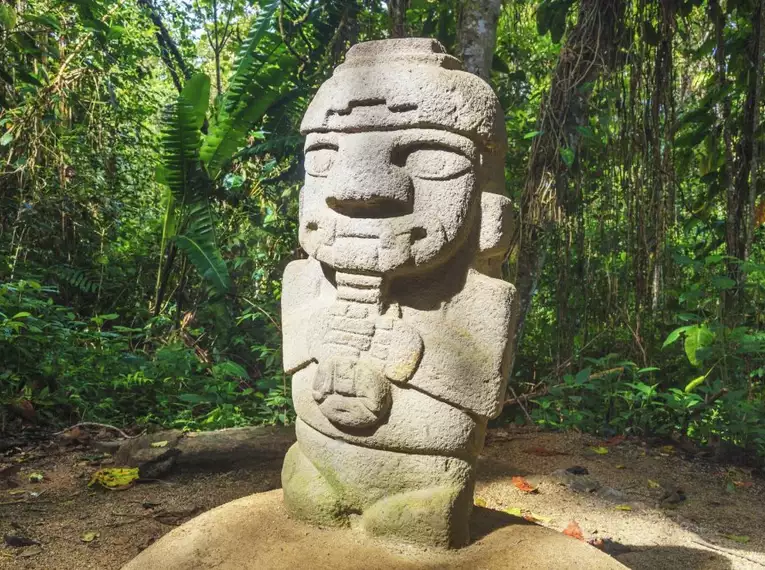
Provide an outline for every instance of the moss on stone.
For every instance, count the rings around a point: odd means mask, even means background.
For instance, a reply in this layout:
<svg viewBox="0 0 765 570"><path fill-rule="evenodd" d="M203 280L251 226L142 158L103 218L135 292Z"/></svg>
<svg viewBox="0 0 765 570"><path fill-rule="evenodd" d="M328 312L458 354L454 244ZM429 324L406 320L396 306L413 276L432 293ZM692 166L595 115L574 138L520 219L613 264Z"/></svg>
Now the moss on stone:
<svg viewBox="0 0 765 570"><path fill-rule="evenodd" d="M289 513L297 518L316 524L330 526L345 526L347 522L340 496L335 489L301 452L297 443L290 448L286 456L282 471L282 479L285 505Z"/></svg>
<svg viewBox="0 0 765 570"><path fill-rule="evenodd" d="M467 534L469 510L462 514L455 507L455 503L460 493L459 489L448 487L438 487L394 495L376 503L364 512L362 519L363 528L371 535L383 537L394 537L415 543L430 544L447 547L462 544L467 541ZM465 520L454 520L461 517Z"/></svg>

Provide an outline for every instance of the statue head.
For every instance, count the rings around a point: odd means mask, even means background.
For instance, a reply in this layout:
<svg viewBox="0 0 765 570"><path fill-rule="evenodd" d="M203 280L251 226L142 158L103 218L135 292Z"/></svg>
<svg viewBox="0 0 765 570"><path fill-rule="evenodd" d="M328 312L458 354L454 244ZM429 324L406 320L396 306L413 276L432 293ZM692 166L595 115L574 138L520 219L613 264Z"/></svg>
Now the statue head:
<svg viewBox="0 0 765 570"><path fill-rule="evenodd" d="M500 251L506 240L509 201L501 195L504 184L504 157L506 142L503 112L491 87L478 77L461 70L459 61L448 54L436 40L412 38L366 42L353 46L332 77L321 86L307 110L301 126L305 139L305 184L300 194L300 243L311 256L340 271L395 275L444 262L469 241L475 244L474 256Z"/></svg>

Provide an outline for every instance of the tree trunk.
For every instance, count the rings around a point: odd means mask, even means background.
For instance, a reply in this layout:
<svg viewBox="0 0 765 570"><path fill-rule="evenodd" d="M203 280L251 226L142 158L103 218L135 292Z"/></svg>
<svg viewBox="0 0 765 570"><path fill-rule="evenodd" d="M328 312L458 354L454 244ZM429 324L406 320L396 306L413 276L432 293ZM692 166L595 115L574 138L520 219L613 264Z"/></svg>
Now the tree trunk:
<svg viewBox="0 0 765 570"><path fill-rule="evenodd" d="M406 12L410 4L410 0L388 0L388 6L390 21L390 34L392 38L403 38L408 36L406 25Z"/></svg>
<svg viewBox="0 0 765 570"><path fill-rule="evenodd" d="M496 31L502 4L502 0L462 0L459 7L458 24L458 50L465 70L489 81L496 39Z"/></svg>
<svg viewBox="0 0 765 570"><path fill-rule="evenodd" d="M740 139L737 146L737 165L735 181L728 189L726 204L727 208L726 225L726 254L744 262L748 256L748 245L753 234L754 218L753 214L756 189L756 173L758 158L757 150L756 129L759 119L759 108L761 91L763 56L763 6L765 0L759 0L753 15L753 28L749 43L748 55L751 63L748 81L748 88L743 110ZM735 287L726 291L725 307L727 320L732 323L737 321L737 313L743 301L743 291L745 276L739 264L734 260L728 263L728 274L736 283Z"/></svg>
<svg viewBox="0 0 765 570"><path fill-rule="evenodd" d="M163 61L167 66L175 85L179 92L182 88L182 83L178 75L179 69L184 79L188 79L191 75L191 71L185 63L179 49L173 40L164 24L158 11L151 0L138 0L138 4L146 10L147 14L156 27L156 35Z"/></svg>
<svg viewBox="0 0 765 570"><path fill-rule="evenodd" d="M624 2L620 0L581 0L577 23L568 35L553 75L549 94L542 103L537 130L541 132L533 141L520 209L520 225L514 240L516 259L515 283L520 303L520 311L515 333L516 346L520 337L544 261L549 230L563 217L568 171L576 154L576 143L580 137L576 127L586 125L587 118L588 91L578 88L584 84L595 81L605 70L613 66L619 37L618 31L624 15Z"/></svg>

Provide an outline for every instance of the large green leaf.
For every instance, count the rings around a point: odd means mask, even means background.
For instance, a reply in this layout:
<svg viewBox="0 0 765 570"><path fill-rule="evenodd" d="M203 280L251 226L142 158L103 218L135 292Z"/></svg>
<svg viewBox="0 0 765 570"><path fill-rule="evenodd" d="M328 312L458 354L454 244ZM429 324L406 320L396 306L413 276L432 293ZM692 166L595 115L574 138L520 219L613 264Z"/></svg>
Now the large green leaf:
<svg viewBox="0 0 765 570"><path fill-rule="evenodd" d="M261 64L257 57L256 51L261 40L265 35L271 25L275 13L280 4L281 0L268 0L263 3L261 10L251 28L237 55L234 72L230 80L230 85L223 99L223 109L230 114L240 105L255 75Z"/></svg>
<svg viewBox="0 0 765 570"><path fill-rule="evenodd" d="M209 204L205 201L192 204L187 210L187 225L184 233L175 237L175 243L186 255L199 272L218 292L223 293L230 289L231 283L227 268L216 243L214 220Z"/></svg>
<svg viewBox="0 0 765 570"><path fill-rule="evenodd" d="M17 18L17 14L14 8L11 6L3 4L0 4L0 25L6 30L10 30L14 28L16 24Z"/></svg>
<svg viewBox="0 0 765 570"><path fill-rule="evenodd" d="M188 200L188 194L192 186L191 177L195 172L199 163L198 151L201 138L199 130L196 126L195 108L180 96L175 103L166 108L163 119L162 142L163 181L171 190L176 200L177 206L182 207Z"/></svg>
<svg viewBox="0 0 765 570"><path fill-rule="evenodd" d="M663 349L670 345L676 341L677 341L680 336L680 334L685 332L693 326L689 325L687 326L679 327L671 332L663 343L662 348Z"/></svg>
<svg viewBox="0 0 765 570"><path fill-rule="evenodd" d="M698 357L698 350L711 345L716 335L704 324L690 326L685 332L685 339L684 348L689 361L693 366L697 366L701 363Z"/></svg>
<svg viewBox="0 0 765 570"><path fill-rule="evenodd" d="M239 148L243 146L247 135L253 123L260 119L282 95L277 91L270 91L262 93L257 99L251 100L235 113L230 116L223 111L206 138L202 147L201 156L207 167L210 175L213 179L217 179L225 166L232 158Z"/></svg>
<svg viewBox="0 0 765 570"><path fill-rule="evenodd" d="M203 125L209 103L210 95L210 78L205 74L201 73L197 73L188 80L179 96L179 100L191 107L194 128L200 129Z"/></svg>

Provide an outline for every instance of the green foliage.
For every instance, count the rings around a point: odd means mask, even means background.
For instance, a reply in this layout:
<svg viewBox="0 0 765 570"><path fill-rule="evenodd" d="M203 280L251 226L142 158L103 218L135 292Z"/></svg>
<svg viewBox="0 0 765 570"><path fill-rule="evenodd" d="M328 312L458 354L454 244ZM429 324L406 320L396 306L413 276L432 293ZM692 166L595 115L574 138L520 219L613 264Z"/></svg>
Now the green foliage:
<svg viewBox="0 0 765 570"><path fill-rule="evenodd" d="M300 254L296 239L303 138L298 127L309 101L353 42L387 37L389 17L384 3L364 1L152 2L173 43L160 42L144 2L31 0L0 4L0 401L11 429L32 409L37 421L64 424L82 419L199 428L292 421L289 382L281 371L280 297L282 268ZM759 75L753 71L754 3L686 0L670 5L652 2L626 4L615 60L593 81L555 81L576 91L576 102L554 126L561 131L545 202L558 222L555 231L539 240L545 259L516 357L515 388L535 395L527 410L536 421L553 428L574 427L598 433L681 434L712 446L721 439L762 453L765 266L763 185L746 182L747 135L761 146L761 127L749 135L748 102ZM506 190L517 205L523 203L530 153L551 133L542 131L540 113L558 104L549 94L560 57L588 57L586 46L570 51L583 4L565 0L514 3L500 14L491 81L504 109L507 134ZM456 3L413 0L405 14L410 35L438 38L452 54L458 49L459 7ZM728 232L732 213L752 227ZM728 256L731 235L747 247ZM728 203L734 193L746 199L739 212ZM519 251L514 251L505 273L511 279Z"/></svg>
<svg viewBox="0 0 765 570"><path fill-rule="evenodd" d="M615 353L601 358L582 358L591 365L575 375L564 375L561 382L551 386L547 394L532 401L538 406L532 409L532 417L542 425L558 429L571 427L608 436L618 433L671 436L682 435L704 445L724 441L765 455L765 332L744 326L730 327L716 319L720 295L729 285L717 272L723 271L723 256L709 256L702 260L681 259L680 263L694 270L695 278L679 296L682 301L677 313L678 319L695 323L674 328L662 343L662 353L665 357L662 368L650 367L639 369L635 362L621 361ZM757 278L758 272L753 270L752 277ZM676 348L682 339L682 348Z"/></svg>
<svg viewBox="0 0 765 570"><path fill-rule="evenodd" d="M566 26L567 15L573 3L573 0L542 0L538 7L536 16L537 30L540 35L545 35L549 30L552 41L556 44L560 42L565 32Z"/></svg>
<svg viewBox="0 0 765 570"><path fill-rule="evenodd" d="M223 97L217 114L201 149L201 157L208 171L213 178L218 178L226 164L230 162L237 150L243 146L249 130L268 110L278 99L286 85L277 86L275 81L269 75L269 71L275 60L269 58L265 60L257 52L261 40L267 33L276 10L280 3L279 0L268 0L261 9L238 53L234 72L230 80L229 87ZM282 59L279 64L287 64L287 60Z"/></svg>
<svg viewBox="0 0 765 570"><path fill-rule="evenodd" d="M226 265L220 254L215 236L215 224L209 201L212 185L200 162L201 128L205 120L210 94L210 80L205 74L196 74L189 79L174 104L165 111L163 130L163 161L160 179L170 190L170 195L165 198L165 214L161 250L165 251L167 242L171 240L186 254L202 276L220 293L225 293L231 285ZM159 307L162 302L163 287L172 264L161 264L157 280L157 297L154 306Z"/></svg>
<svg viewBox="0 0 765 570"><path fill-rule="evenodd" d="M281 374L279 354L268 359L259 379L253 380L243 365L224 359L211 364L200 359L186 330L150 352L140 347L152 346L167 325L162 317L148 321L144 328L120 327L118 314L97 315L85 321L78 320L70 308L58 305L53 300L56 291L33 281L20 281L0 285L0 380L0 404L10 408L32 407L38 420L78 421L82 419L123 425L152 423L190 429L209 429L256 423L289 423L292 417L289 402L289 392Z"/></svg>

